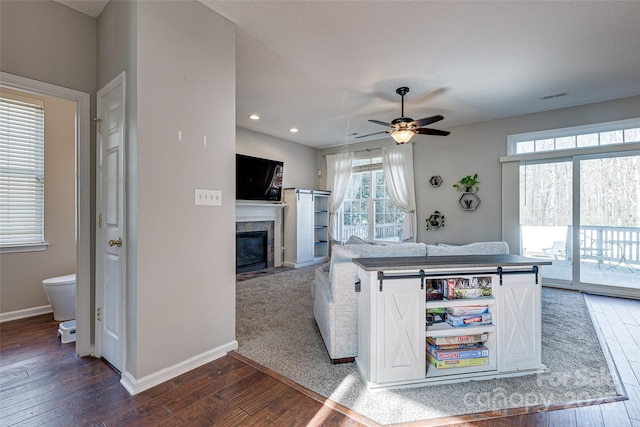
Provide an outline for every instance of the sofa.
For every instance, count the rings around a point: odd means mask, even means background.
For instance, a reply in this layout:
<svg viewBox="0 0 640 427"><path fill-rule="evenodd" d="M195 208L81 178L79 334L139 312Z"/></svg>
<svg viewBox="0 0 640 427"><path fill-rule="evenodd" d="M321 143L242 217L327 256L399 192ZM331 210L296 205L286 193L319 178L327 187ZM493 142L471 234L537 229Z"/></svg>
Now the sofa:
<svg viewBox="0 0 640 427"><path fill-rule="evenodd" d="M333 244L330 262L317 268L311 286L314 316L332 363L344 363L354 361L357 354L358 294L355 290L355 284L358 280L357 268L351 259L358 258L428 256L486 255L497 254L509 254L507 242L478 242L465 245L427 245L423 243L403 243L373 244L351 238L346 244Z"/></svg>

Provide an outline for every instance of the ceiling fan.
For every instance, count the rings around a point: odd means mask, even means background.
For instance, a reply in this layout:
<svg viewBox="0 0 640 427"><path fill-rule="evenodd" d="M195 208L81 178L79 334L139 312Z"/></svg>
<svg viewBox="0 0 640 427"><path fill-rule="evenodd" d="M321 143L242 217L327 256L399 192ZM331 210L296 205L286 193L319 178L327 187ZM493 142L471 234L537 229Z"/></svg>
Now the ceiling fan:
<svg viewBox="0 0 640 427"><path fill-rule="evenodd" d="M443 136L450 135L449 131L422 127L444 119L443 115L437 115L417 120L413 120L412 118L404 117L404 95L409 92L409 87L401 87L396 89L396 93L400 95L402 100L401 117L395 119L389 123L371 119L370 122L389 127L389 130L358 136L355 138L362 138L382 133L389 133L398 145L406 143L410 141L414 134L422 134Z"/></svg>

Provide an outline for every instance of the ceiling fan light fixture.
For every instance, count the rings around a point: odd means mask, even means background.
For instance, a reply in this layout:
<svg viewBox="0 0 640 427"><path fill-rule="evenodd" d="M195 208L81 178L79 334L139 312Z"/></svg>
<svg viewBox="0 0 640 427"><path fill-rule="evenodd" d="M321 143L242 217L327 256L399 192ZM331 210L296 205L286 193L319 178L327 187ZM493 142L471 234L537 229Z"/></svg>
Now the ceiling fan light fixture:
<svg viewBox="0 0 640 427"><path fill-rule="evenodd" d="M436 115L416 120L404 116L404 97L409 91L409 87L400 87L395 92L401 96L401 117L395 119L388 123L382 121L370 119L369 122L384 126L390 128L385 131L377 132L365 135L354 135L357 139L384 133L391 135L397 145L404 144L410 142L414 134L438 135L445 136L450 134L450 132L436 129L432 129L423 127L444 119L443 115Z"/></svg>
<svg viewBox="0 0 640 427"><path fill-rule="evenodd" d="M407 129L399 129L392 132L391 133L392 138L393 138L398 145L403 144L409 142L415 133L413 130Z"/></svg>

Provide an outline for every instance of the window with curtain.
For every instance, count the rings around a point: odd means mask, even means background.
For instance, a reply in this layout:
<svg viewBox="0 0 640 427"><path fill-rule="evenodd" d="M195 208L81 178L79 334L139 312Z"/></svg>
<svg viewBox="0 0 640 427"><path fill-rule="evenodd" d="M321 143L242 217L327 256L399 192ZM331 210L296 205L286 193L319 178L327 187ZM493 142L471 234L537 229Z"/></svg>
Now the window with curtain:
<svg viewBox="0 0 640 427"><path fill-rule="evenodd" d="M404 212L393 204L387 191L381 156L363 159L353 159L353 168L348 190L340 211L341 218L339 235L341 240L347 240L352 234L365 240L388 241L402 241Z"/></svg>
<svg viewBox="0 0 640 427"><path fill-rule="evenodd" d="M35 245L42 245L44 241L44 107L35 103L0 97L0 247L5 248Z"/></svg>

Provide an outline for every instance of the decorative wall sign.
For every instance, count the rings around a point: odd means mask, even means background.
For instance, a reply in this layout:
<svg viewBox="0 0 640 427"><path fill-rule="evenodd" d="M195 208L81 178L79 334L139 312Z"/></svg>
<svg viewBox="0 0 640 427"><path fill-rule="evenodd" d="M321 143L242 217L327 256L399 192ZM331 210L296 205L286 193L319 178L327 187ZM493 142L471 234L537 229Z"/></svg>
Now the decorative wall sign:
<svg viewBox="0 0 640 427"><path fill-rule="evenodd" d="M436 210L430 217L426 219L426 231L434 231L445 227L445 218L443 214Z"/></svg>
<svg viewBox="0 0 640 427"><path fill-rule="evenodd" d="M459 202L463 209L471 211L476 210L480 203L480 199L475 192L464 192L460 198Z"/></svg>
<svg viewBox="0 0 640 427"><path fill-rule="evenodd" d="M435 187L439 187L442 183L442 179L441 176L432 176L429 182L430 182L431 186Z"/></svg>

